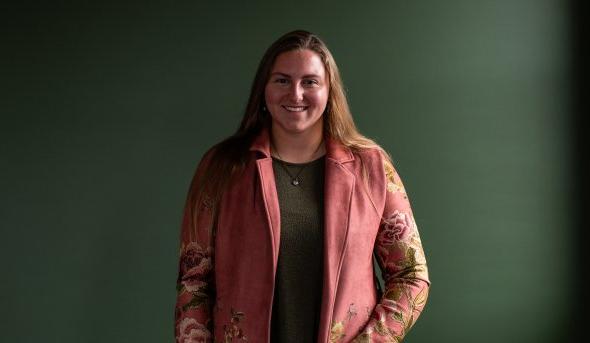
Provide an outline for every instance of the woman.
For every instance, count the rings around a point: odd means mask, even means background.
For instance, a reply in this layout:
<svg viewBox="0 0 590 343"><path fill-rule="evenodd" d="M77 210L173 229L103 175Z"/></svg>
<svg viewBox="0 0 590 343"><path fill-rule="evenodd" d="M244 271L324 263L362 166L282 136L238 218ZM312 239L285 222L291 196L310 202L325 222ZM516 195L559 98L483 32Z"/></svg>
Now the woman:
<svg viewBox="0 0 590 343"><path fill-rule="evenodd" d="M176 313L176 342L310 342L400 342L416 320L425 305L430 284L421 242L404 187L387 153L375 143L358 132L351 116L335 61L324 43L314 34L299 30L285 34L270 46L259 65L242 122L237 132L208 151L199 164L188 194L182 225ZM382 294L375 286L373 251L381 268L385 286Z"/></svg>

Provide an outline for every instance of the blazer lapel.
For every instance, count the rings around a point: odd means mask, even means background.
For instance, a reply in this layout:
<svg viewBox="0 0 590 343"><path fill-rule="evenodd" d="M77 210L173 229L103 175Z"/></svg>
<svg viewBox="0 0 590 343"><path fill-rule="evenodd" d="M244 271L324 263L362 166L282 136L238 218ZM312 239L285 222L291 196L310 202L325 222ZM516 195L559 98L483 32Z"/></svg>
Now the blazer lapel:
<svg viewBox="0 0 590 343"><path fill-rule="evenodd" d="M271 158L265 158L257 161L257 165L258 173L261 184L262 194L267 217L270 237L272 246L273 256L273 270L276 272L280 242L280 212L275 180Z"/></svg>
<svg viewBox="0 0 590 343"><path fill-rule="evenodd" d="M256 161L258 175L260 182L265 212L267 217L269 232L269 238L271 243L273 254L273 278L277 266L280 240L280 211L274 173L272 165L272 160L270 152L270 139L268 130L264 128L250 146L250 151L256 151L262 153L264 156Z"/></svg>
<svg viewBox="0 0 590 343"><path fill-rule="evenodd" d="M352 197L355 185L355 176L342 164L355 159L350 150L330 138L326 137L326 148L327 154L325 172L324 203L324 275L320 321L318 336L319 342L327 342L330 334L334 303L338 287L339 277L348 235L350 210Z"/></svg>

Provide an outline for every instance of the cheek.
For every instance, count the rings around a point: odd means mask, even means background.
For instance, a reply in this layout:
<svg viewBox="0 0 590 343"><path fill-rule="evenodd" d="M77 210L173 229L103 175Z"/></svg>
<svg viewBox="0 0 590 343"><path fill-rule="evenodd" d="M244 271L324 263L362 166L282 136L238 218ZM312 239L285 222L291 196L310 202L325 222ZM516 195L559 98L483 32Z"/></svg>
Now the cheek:
<svg viewBox="0 0 590 343"><path fill-rule="evenodd" d="M318 107L322 107L322 108L327 104L328 96L328 92L326 91L320 91L322 92L318 92L312 95L311 98L316 106Z"/></svg>
<svg viewBox="0 0 590 343"><path fill-rule="evenodd" d="M267 105L276 105L280 104L283 95L280 91L274 90L267 90L265 93L265 98Z"/></svg>

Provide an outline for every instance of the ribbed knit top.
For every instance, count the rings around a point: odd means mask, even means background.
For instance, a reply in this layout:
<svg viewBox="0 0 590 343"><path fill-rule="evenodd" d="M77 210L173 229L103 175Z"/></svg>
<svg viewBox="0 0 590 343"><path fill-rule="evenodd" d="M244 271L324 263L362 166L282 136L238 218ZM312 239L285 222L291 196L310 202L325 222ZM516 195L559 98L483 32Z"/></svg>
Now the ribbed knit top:
<svg viewBox="0 0 590 343"><path fill-rule="evenodd" d="M322 292L323 271L324 181L325 156L310 162L301 164L288 163L272 158L280 210L280 242L278 264L276 275L271 323L271 342L287 343L292 342L313 342L317 340ZM292 178L285 169L286 167L293 176L299 174L300 183L296 186L291 183Z"/></svg>

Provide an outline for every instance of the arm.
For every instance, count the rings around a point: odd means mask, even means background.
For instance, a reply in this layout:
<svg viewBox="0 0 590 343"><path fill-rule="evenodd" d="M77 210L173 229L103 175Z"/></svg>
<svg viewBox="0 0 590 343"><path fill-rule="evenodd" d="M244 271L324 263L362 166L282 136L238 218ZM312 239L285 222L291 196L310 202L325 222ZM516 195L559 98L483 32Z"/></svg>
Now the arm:
<svg viewBox="0 0 590 343"><path fill-rule="evenodd" d="M206 158L203 158L193 178L188 194L183 214L180 237L180 252L177 285L177 296L175 310L175 335L177 343L186 343L195 341L202 342L213 342L212 317L211 310L214 301L213 252L213 218L211 204L209 198L205 196L199 197L200 180L206 167Z"/></svg>
<svg viewBox="0 0 590 343"><path fill-rule="evenodd" d="M382 271L385 287L383 295L379 302L374 309L368 324L353 342L401 342L405 335L416 321L426 303L430 283L427 270L425 258L416 224L414 220L410 204L400 177L391 165L385 165L385 171L387 179L387 192L385 206L375 245L376 256Z"/></svg>

